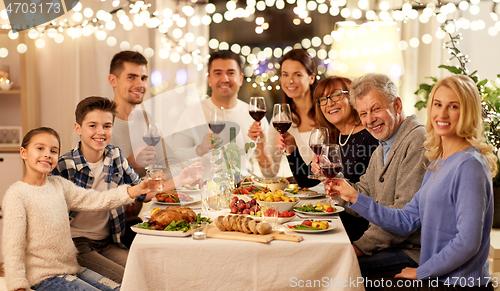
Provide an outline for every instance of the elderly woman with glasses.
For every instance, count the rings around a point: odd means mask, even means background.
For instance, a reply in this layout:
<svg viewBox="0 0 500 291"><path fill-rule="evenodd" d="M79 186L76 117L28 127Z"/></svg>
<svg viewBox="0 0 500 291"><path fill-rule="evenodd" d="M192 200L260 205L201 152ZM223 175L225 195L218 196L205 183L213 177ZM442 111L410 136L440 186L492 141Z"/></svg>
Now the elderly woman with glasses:
<svg viewBox="0 0 500 291"><path fill-rule="evenodd" d="M356 183L365 172L368 166L371 155L379 145L378 140L373 137L363 126L360 121L358 113L349 102L349 89L351 82L348 78L332 76L320 82L316 88L313 95L316 109L316 120L320 126L328 128L329 134L329 142L333 144L339 144L341 151L343 167L342 171L345 178L352 183ZM295 178L301 187L312 187L320 182L317 180L306 178L310 172L320 172L317 155L308 167L301 157L299 152L296 150L287 156L290 167ZM357 240L368 226L368 222L364 219L341 213L342 220L351 240ZM286 140L288 146L293 146L293 141Z"/></svg>

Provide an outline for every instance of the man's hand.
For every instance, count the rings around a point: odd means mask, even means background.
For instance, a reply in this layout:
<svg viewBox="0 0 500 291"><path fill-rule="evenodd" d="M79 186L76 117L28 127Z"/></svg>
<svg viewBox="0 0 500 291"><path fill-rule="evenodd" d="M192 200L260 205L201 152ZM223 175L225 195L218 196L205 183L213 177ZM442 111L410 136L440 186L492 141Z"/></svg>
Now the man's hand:
<svg viewBox="0 0 500 291"><path fill-rule="evenodd" d="M259 137L261 141L264 141L265 137L261 126L261 122L254 121L249 130L247 135L253 140L255 140Z"/></svg>
<svg viewBox="0 0 500 291"><path fill-rule="evenodd" d="M358 197L358 192L350 185L343 179L332 178L324 181L326 192L327 190L327 197L339 197L348 202L355 203Z"/></svg>
<svg viewBox="0 0 500 291"><path fill-rule="evenodd" d="M201 144L196 148L196 152L199 157L200 155L200 157L209 152L209 151L212 147L211 137L212 135L213 134L209 133L204 136Z"/></svg>
<svg viewBox="0 0 500 291"><path fill-rule="evenodd" d="M134 150L135 161L137 165L144 168L146 166L155 164L156 160L155 160L157 155L154 147L150 146L142 146L144 147L139 147L135 152Z"/></svg>
<svg viewBox="0 0 500 291"><path fill-rule="evenodd" d="M278 133L275 140L276 144L280 149L281 150L284 146L288 155L294 152L297 146L295 139L292 135L287 132L286 132L282 134Z"/></svg>
<svg viewBox="0 0 500 291"><path fill-rule="evenodd" d="M351 245L353 246L356 256L359 257L365 255L353 244Z"/></svg>
<svg viewBox="0 0 500 291"><path fill-rule="evenodd" d="M417 270L416 268L406 267L401 272L401 273L395 275L395 278L405 278L410 279L417 280L417 275L416 270Z"/></svg>

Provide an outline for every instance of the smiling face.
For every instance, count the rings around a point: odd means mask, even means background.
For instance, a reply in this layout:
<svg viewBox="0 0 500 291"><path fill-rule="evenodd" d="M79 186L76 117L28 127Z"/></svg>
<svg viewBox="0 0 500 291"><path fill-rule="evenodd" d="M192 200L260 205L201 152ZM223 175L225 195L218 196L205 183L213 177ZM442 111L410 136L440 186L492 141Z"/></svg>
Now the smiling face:
<svg viewBox="0 0 500 291"><path fill-rule="evenodd" d="M348 94L341 93L340 99L336 103L329 99L326 105L320 107L323 114L328 121L334 125L338 125L353 121L352 113L353 109L350 104L348 100ZM325 88L321 98L331 96L331 99L339 98L332 94L336 91L344 91L340 84L335 84L337 85L329 88Z"/></svg>
<svg viewBox="0 0 500 291"><path fill-rule="evenodd" d="M310 87L314 82L315 74L308 75L306 68L298 61L292 60L285 60L282 65L281 71L281 75L280 80L282 89L289 98L300 98L305 96L310 98Z"/></svg>
<svg viewBox="0 0 500 291"><path fill-rule="evenodd" d="M115 95L114 101L118 103L121 102L126 102L134 105L141 104L147 90L148 82L148 74L146 65L141 65L129 62L123 62L123 68L118 76L111 74L109 76L109 82L114 89Z"/></svg>
<svg viewBox="0 0 500 291"><path fill-rule="evenodd" d="M212 90L212 97L219 100L223 100L236 99L238 93L243 81L243 74L240 69L238 64L235 60L231 59L215 59L211 64L209 73L207 77L208 84Z"/></svg>
<svg viewBox="0 0 500 291"><path fill-rule="evenodd" d="M383 95L374 90L370 90L365 96L356 99L356 103L361 122L370 133L379 141L385 141L395 134L404 119L402 113L402 105L401 100L398 96L391 105Z"/></svg>
<svg viewBox="0 0 500 291"><path fill-rule="evenodd" d="M34 135L31 139L26 148L22 147L20 153L21 158L24 160L26 167L27 175L46 175L52 171L56 167L59 154L59 144L58 139L53 135L45 132Z"/></svg>
<svg viewBox="0 0 500 291"><path fill-rule="evenodd" d="M443 138L457 138L457 128L460 117L460 102L458 97L452 89L442 86L435 91L431 109L431 115L432 125L435 133Z"/></svg>
<svg viewBox="0 0 500 291"><path fill-rule="evenodd" d="M112 113L99 110L94 110L87 113L81 125L75 122L75 131L80 136L81 142L81 149L88 162L97 162L90 157L101 157L105 147L108 145L112 138L113 126L113 117Z"/></svg>

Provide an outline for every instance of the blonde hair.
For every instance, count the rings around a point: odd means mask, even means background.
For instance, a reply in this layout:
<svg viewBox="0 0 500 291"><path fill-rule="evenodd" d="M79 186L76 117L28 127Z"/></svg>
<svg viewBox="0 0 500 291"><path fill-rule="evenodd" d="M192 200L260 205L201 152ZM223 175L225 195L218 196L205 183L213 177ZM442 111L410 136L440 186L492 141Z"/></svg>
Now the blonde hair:
<svg viewBox="0 0 500 291"><path fill-rule="evenodd" d="M460 105L460 115L457 127L457 136L464 138L469 143L480 151L488 163L493 177L497 174L497 158L493 153L493 146L485 142L483 127L481 99L475 82L467 76L463 75L454 75L442 79L435 84L429 96L427 107L427 121L426 125L427 139L424 144L426 151L425 155L430 162L437 161L443 152L441 137L436 134L433 127L431 117L431 111L435 93L440 87L445 87L450 89L457 95ZM437 164L428 170L435 170Z"/></svg>

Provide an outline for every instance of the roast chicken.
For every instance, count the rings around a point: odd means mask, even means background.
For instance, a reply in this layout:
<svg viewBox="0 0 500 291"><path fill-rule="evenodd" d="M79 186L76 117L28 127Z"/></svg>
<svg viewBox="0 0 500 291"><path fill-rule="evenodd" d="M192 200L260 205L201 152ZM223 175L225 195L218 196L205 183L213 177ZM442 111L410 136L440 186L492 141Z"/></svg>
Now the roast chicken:
<svg viewBox="0 0 500 291"><path fill-rule="evenodd" d="M166 227L173 221L178 221L183 220L188 223L189 223L196 219L196 215L193 210L187 207L168 207L165 209L156 211L152 213L151 217L148 222L149 226L153 229L159 229L163 230Z"/></svg>

